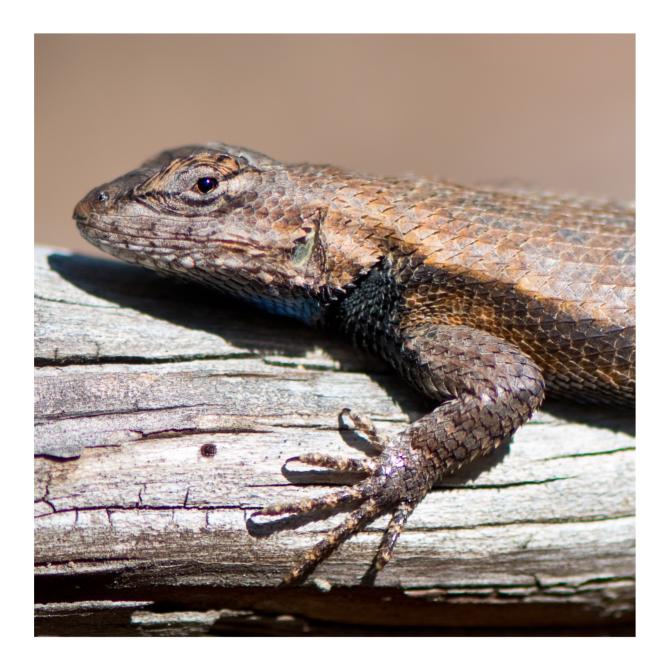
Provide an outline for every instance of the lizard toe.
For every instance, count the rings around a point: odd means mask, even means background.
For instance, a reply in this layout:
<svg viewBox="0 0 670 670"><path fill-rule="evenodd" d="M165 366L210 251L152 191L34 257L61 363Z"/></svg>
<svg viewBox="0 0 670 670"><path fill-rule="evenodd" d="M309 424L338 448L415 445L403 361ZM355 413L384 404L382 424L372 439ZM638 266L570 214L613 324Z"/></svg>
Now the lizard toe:
<svg viewBox="0 0 670 670"><path fill-rule="evenodd" d="M324 468L340 472L358 473L370 475L375 473L379 467L375 460L367 458L362 459L342 457L335 457L321 453L312 452L289 458L286 462L287 464L291 462L299 462L305 464Z"/></svg>
<svg viewBox="0 0 670 670"><path fill-rule="evenodd" d="M339 418L340 428L353 430L364 437L374 452L378 454L382 453L386 446L388 441L384 436L380 435L372 421L367 416L345 407L340 413Z"/></svg>

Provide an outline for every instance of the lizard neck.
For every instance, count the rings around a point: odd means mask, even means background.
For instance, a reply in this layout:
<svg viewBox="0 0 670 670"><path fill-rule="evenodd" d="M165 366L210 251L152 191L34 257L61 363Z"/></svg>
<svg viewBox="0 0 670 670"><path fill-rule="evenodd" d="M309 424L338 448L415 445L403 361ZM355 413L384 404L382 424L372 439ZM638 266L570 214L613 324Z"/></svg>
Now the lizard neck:
<svg viewBox="0 0 670 670"><path fill-rule="evenodd" d="M347 289L340 299L326 306L324 322L327 326L335 328L344 334L358 346L389 360L390 352L394 350L396 337L399 329L401 315L402 291L396 280L393 263L390 257L385 257L370 269L360 275Z"/></svg>

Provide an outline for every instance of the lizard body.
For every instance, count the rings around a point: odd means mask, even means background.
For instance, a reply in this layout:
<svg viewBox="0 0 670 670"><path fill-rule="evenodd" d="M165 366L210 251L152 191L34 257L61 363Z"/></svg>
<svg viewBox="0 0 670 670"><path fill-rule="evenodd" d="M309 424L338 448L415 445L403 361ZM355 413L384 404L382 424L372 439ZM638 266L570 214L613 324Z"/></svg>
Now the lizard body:
<svg viewBox="0 0 670 670"><path fill-rule="evenodd" d="M366 578L371 580L390 558L395 542L410 513L439 478L506 441L542 402L545 390L575 401L633 405L635 392L634 211L623 207L549 195L528 195L471 189L445 182L364 176L329 166L285 165L256 152L219 143L168 150L128 174L89 192L73 213L83 237L121 259L212 286L275 313L293 316L315 326L337 329L387 361L410 383L438 403L436 408L385 444L366 419L352 415L355 426L369 437L379 454L365 459L336 459L324 454L304 454L298 461L363 475L360 482L335 493L291 504L266 507L256 514L272 515L353 505L354 511L307 554L284 581L299 582L348 537L384 512L393 515Z"/></svg>

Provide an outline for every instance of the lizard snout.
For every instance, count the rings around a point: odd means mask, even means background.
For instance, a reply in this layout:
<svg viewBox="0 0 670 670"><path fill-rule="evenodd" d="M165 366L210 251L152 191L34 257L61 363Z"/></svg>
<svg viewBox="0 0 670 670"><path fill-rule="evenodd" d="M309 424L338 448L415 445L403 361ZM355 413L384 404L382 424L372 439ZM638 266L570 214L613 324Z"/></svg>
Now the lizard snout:
<svg viewBox="0 0 670 670"><path fill-rule="evenodd" d="M76 204L73 214L73 218L79 222L84 222L88 220L92 214L101 212L105 210L111 201L111 194L108 189L100 188L96 188L91 191Z"/></svg>

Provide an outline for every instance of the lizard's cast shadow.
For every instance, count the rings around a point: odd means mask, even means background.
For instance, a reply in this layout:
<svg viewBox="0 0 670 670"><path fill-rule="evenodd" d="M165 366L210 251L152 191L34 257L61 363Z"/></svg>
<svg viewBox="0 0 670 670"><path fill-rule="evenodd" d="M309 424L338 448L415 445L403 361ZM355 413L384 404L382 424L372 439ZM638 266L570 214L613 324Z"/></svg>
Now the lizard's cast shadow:
<svg viewBox="0 0 670 670"><path fill-rule="evenodd" d="M348 341L334 333L315 330L292 319L267 314L254 307L210 289L159 275L149 270L117 261L80 254L54 253L48 256L49 267L66 281L89 294L124 307L134 309L153 317L173 323L183 328L209 332L260 357L274 355L299 358L318 347L339 363L340 370L364 372L374 379L409 418L413 421L430 411L435 405L406 385L390 368L377 358L355 349ZM634 434L633 411L549 401L543 406L543 410L562 419ZM485 458L476 460L478 472L491 467L497 462ZM112 360L103 357L99 362L135 362L136 356L117 357ZM344 440L356 440L352 433L342 432ZM504 457L504 450L499 449L500 457Z"/></svg>
<svg viewBox="0 0 670 670"><path fill-rule="evenodd" d="M189 330L209 332L223 339L232 345L261 357L276 355L297 359L318 348L324 351L337 362L339 369L346 372L365 372L377 381L412 421L427 413L434 405L404 384L390 368L377 358L355 349L349 342L335 334L313 329L292 319L267 314L259 309L210 289L159 275L149 270L117 261L77 254L51 253L48 257L49 267L66 281L89 294L125 308L130 308ZM136 355L118 356L100 357L99 363L126 362L143 362Z"/></svg>
<svg viewBox="0 0 670 670"><path fill-rule="evenodd" d="M435 405L407 386L390 368L377 358L357 350L347 341L336 334L312 329L292 319L267 314L254 307L207 288L161 276L149 270L117 261L80 254L51 253L47 258L50 268L68 282L91 295L172 323L184 328L209 332L259 356L276 355L299 358L318 347L328 353L339 365L341 370L364 372L372 377L413 421L431 410ZM550 401L543 405L543 410L561 419L634 434L633 411ZM126 358L102 359L101 362L131 362L132 357Z"/></svg>

